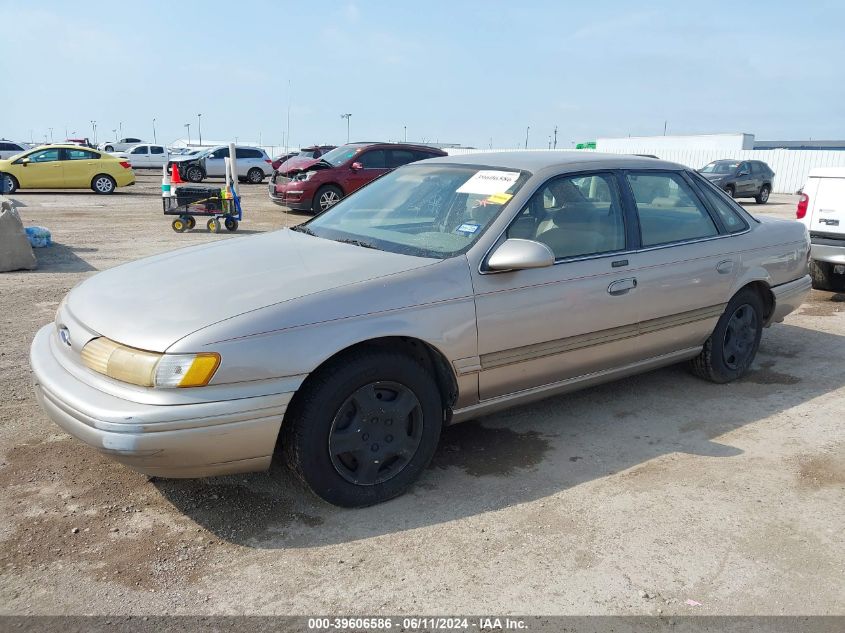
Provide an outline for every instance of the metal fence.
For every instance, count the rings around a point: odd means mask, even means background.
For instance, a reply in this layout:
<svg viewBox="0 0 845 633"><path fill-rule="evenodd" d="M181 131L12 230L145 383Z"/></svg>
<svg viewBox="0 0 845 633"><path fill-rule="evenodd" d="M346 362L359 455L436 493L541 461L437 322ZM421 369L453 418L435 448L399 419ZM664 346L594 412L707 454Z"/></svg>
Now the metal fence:
<svg viewBox="0 0 845 633"><path fill-rule="evenodd" d="M716 159L759 160L766 162L775 173L773 187L774 193L793 193L803 186L810 170L817 167L845 167L845 151L799 150L778 149L774 150L713 150L655 149L645 146L612 153L638 154L649 154L696 169L700 168ZM444 150L451 155L512 151L512 149L450 149ZM581 151L590 152L596 150L556 150L560 151ZM548 151L546 150L527 150L531 151Z"/></svg>

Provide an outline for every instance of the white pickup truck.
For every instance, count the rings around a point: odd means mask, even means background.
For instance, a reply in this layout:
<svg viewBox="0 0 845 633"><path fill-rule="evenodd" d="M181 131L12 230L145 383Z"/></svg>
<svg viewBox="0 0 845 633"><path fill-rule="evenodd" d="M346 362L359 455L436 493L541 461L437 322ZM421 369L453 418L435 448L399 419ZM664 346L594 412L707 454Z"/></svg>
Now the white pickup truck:
<svg viewBox="0 0 845 633"><path fill-rule="evenodd" d="M807 226L811 240L810 270L814 288L825 290L845 290L845 167L811 169L796 210L797 218Z"/></svg>

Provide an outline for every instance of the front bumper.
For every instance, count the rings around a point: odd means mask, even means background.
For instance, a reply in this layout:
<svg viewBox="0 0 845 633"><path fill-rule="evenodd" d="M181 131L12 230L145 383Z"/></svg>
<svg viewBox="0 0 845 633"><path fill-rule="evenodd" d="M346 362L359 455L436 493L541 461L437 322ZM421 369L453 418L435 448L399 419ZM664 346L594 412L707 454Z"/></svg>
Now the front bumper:
<svg viewBox="0 0 845 633"><path fill-rule="evenodd" d="M281 206L284 206L294 210L307 211L311 209L312 203L313 193L305 189L301 186L291 186L292 183L277 184L271 180L269 184L269 196L272 202ZM301 182L297 182L296 185L301 185Z"/></svg>
<svg viewBox="0 0 845 633"><path fill-rule="evenodd" d="M783 321L785 316L797 309L804 302L812 287L811 277L808 275L788 283L775 286L771 289L775 299L775 309L768 323L775 323Z"/></svg>
<svg viewBox="0 0 845 633"><path fill-rule="evenodd" d="M211 402L172 405L136 403L98 390L68 372L56 357L58 344L54 325L50 324L40 330L33 341L30 356L36 398L49 417L69 434L126 465L145 474L167 477L197 477L264 470L269 467L284 414L293 392Z"/></svg>

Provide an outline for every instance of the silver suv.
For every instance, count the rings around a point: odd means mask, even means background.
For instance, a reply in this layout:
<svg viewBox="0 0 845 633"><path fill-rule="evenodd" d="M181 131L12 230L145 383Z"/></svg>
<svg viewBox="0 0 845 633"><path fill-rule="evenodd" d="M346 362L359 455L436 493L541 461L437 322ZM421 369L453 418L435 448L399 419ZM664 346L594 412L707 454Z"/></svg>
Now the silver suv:
<svg viewBox="0 0 845 633"><path fill-rule="evenodd" d="M192 156L175 156L170 161L179 165L180 175L191 182L200 182L208 177L225 177L225 158L229 156L229 146L216 146L201 154ZM264 150L254 147L236 146L237 175L240 181L255 184L261 183L265 177L271 176L273 172L271 160Z"/></svg>

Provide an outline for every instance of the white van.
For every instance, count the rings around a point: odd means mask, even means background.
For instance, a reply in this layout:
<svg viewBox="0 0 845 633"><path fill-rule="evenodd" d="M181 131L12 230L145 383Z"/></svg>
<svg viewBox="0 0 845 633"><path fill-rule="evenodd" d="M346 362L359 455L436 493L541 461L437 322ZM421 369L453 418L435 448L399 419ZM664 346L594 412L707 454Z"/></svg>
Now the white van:
<svg viewBox="0 0 845 633"><path fill-rule="evenodd" d="M812 244L810 268L814 288L824 290L845 289L845 167L811 169L796 210L796 217L808 227Z"/></svg>

